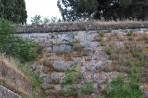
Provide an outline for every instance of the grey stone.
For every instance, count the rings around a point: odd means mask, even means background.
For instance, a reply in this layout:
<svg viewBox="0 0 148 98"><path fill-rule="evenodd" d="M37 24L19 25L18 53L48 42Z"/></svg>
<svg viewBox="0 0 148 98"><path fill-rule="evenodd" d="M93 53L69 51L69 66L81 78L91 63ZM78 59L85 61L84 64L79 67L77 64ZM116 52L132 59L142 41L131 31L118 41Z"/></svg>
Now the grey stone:
<svg viewBox="0 0 148 98"><path fill-rule="evenodd" d="M42 76L42 85L43 89L48 89L49 88L51 84L55 84L60 83L60 79L61 81L65 76L65 74L64 73L60 73L54 72L55 73L47 74L42 74L41 78Z"/></svg>
<svg viewBox="0 0 148 98"><path fill-rule="evenodd" d="M53 63L53 69L57 71L66 71L67 70L67 66L66 68L65 64L63 60L55 60Z"/></svg>
<svg viewBox="0 0 148 98"><path fill-rule="evenodd" d="M40 77L41 78L43 78L47 76L49 74L45 74L41 72Z"/></svg>
<svg viewBox="0 0 148 98"><path fill-rule="evenodd" d="M60 60L55 60L53 63L53 69L57 71L67 71L67 69L71 69L73 63L71 62L66 62L66 63L62 60L58 59Z"/></svg>
<svg viewBox="0 0 148 98"><path fill-rule="evenodd" d="M72 41L73 39L73 33L70 32L70 33L57 34L58 42L59 42Z"/></svg>
<svg viewBox="0 0 148 98"><path fill-rule="evenodd" d="M104 64L104 62L100 61L98 62L97 62L95 66L96 68L97 69L101 68Z"/></svg>
<svg viewBox="0 0 148 98"><path fill-rule="evenodd" d="M143 91L143 94L147 96L148 96L148 91Z"/></svg>
<svg viewBox="0 0 148 98"><path fill-rule="evenodd" d="M58 46L53 46L53 52L68 52L72 51L72 46L66 45L60 45Z"/></svg>
<svg viewBox="0 0 148 98"><path fill-rule="evenodd" d="M51 83L50 75L48 74L43 74L41 75L45 77L42 77L42 85L43 89L47 89Z"/></svg>
<svg viewBox="0 0 148 98"><path fill-rule="evenodd" d="M51 52L52 52L52 48L50 47L48 47L43 50L48 53Z"/></svg>
<svg viewBox="0 0 148 98"><path fill-rule="evenodd" d="M23 98L21 96L17 94L12 91L1 85L0 86L0 98Z"/></svg>
<svg viewBox="0 0 148 98"><path fill-rule="evenodd" d="M63 78L64 78L65 74L63 73L52 73L50 74L50 78L53 82L55 80L59 80Z"/></svg>

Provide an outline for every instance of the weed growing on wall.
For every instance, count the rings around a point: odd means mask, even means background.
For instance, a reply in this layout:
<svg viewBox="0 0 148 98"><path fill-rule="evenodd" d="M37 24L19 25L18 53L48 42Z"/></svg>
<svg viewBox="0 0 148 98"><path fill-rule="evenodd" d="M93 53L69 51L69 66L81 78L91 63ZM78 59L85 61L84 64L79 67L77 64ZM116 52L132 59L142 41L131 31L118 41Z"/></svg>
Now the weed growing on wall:
<svg viewBox="0 0 148 98"><path fill-rule="evenodd" d="M62 91L63 92L65 96L76 95L74 96L79 96L93 93L94 91L93 87L94 83L95 82L89 81L87 81L82 74L83 73L78 72L76 66L74 66L73 69L66 72L66 75L64 79L61 83ZM80 87L78 86L79 84L80 86Z"/></svg>
<svg viewBox="0 0 148 98"><path fill-rule="evenodd" d="M79 94L82 95L90 94L94 92L93 85L95 84L92 82L85 81L85 84L81 86L83 87L80 88L80 90Z"/></svg>

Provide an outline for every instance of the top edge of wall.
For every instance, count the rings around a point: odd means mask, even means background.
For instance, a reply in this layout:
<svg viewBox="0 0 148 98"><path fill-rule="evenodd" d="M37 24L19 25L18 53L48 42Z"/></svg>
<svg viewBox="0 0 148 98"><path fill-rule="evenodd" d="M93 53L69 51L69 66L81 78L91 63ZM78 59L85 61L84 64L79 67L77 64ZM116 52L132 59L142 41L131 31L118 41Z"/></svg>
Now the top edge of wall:
<svg viewBox="0 0 148 98"><path fill-rule="evenodd" d="M57 32L62 32L77 31L81 31L98 30L106 30L123 29L135 29L144 28L148 28L148 21L143 22L141 21L128 21L116 22L110 21L112 22L82 22L76 23L72 22L66 23L54 23L46 25L14 25L14 26L16 29L16 33L40 33Z"/></svg>

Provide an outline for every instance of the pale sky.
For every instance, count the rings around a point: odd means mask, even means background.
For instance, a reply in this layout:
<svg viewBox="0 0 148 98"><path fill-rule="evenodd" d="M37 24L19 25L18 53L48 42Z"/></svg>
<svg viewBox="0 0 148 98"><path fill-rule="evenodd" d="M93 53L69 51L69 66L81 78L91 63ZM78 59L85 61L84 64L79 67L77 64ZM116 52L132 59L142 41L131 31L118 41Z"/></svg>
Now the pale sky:
<svg viewBox="0 0 148 98"><path fill-rule="evenodd" d="M41 15L43 17L47 17L51 18L52 16L56 16L57 18L61 18L61 15L57 6L57 0L25 0L26 4L27 13L28 17L27 22L30 23L30 22L31 17L34 17L36 15Z"/></svg>

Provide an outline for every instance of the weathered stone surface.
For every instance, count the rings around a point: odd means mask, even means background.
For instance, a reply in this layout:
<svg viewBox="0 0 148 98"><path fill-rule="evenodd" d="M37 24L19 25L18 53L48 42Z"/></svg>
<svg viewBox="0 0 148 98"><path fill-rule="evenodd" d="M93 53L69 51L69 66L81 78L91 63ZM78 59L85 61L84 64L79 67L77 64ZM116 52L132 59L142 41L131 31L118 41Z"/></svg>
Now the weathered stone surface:
<svg viewBox="0 0 148 98"><path fill-rule="evenodd" d="M61 60L58 60L54 61L53 66L54 70L61 71L66 71L67 69L65 66L65 65L64 61L60 59Z"/></svg>
<svg viewBox="0 0 148 98"><path fill-rule="evenodd" d="M52 81L56 81L57 80L58 81L64 78L65 74L63 73L52 73L50 74L50 78Z"/></svg>
<svg viewBox="0 0 148 98"><path fill-rule="evenodd" d="M51 51L56 52L71 52L72 51L72 47L68 45L60 45L58 46L53 46L53 50Z"/></svg>
<svg viewBox="0 0 148 98"><path fill-rule="evenodd" d="M58 23L46 25L29 25L25 26L17 25L13 26L15 27L17 32L20 33L31 33L46 32L58 32L73 31L79 31L88 30L86 31L91 30L103 30L118 29L137 28L147 28L148 26L147 22L142 22L136 21L132 22L128 21L130 22L127 21L123 22L125 21L121 22L110 22L112 23L108 22L109 23L104 22L100 23L99 21L98 24L96 20L96 22L92 22L88 21L88 22L72 23Z"/></svg>
<svg viewBox="0 0 148 98"><path fill-rule="evenodd" d="M45 54L44 56L40 57L40 60L36 62L38 62L38 68L37 68L41 74L40 76L42 79L42 86L45 91L45 94L47 94L47 98L53 97L58 98L65 98L61 95L61 83L65 76L67 76L66 81L66 83L70 81L71 82L70 78L78 81L74 81L71 85L76 84L80 84L77 90L78 92L84 82L93 82L94 84L93 89L94 89L96 93L105 89L107 83L109 83L112 79L117 77L119 75L123 73L120 71L124 69L120 67L120 68L116 69L113 59L109 59L112 58L108 55L107 55L105 50L109 47L110 49L109 44L113 43L118 49L124 47L124 40L128 40L126 38L128 30L113 30L113 32L111 27L110 30L106 31L101 31L104 32L108 32L106 33L105 33L103 39L102 36L96 31L86 31L68 32L62 33L64 32L59 32L34 34L33 33L29 35L29 39L32 39L38 42L38 44L45 45L46 46L43 54ZM97 98L100 96L93 95L89 94L91 95L86 95L79 97L82 98ZM76 75L78 74L83 77L83 79L78 79ZM98 41L99 40L95 40L95 37L101 37L102 39ZM143 34L143 29L142 31L138 29L134 32L142 32ZM77 74L70 73L68 72L73 68L72 72L77 73ZM42 63L46 60L47 60L46 64ZM84 48L80 49L82 47L76 47L77 46L81 46ZM28 36L24 34L24 38ZM65 88L68 86L64 84ZM144 78L144 81L148 79ZM53 70L48 70L51 68ZM74 49L75 46L77 49ZM48 66L44 66L42 65L47 65ZM19 35L23 35L23 34L19 34ZM115 60L116 56L114 56ZM52 64L49 63L52 62Z"/></svg>
<svg viewBox="0 0 148 98"><path fill-rule="evenodd" d="M56 59L53 63L53 69L57 71L68 71L66 70L71 69L72 65L72 63L66 63L61 59L57 60Z"/></svg>
<svg viewBox="0 0 148 98"><path fill-rule="evenodd" d="M0 64L1 62L0 69L0 79L1 77L3 81L4 80L7 84L7 81L9 84L9 82L13 84L16 88L20 88L27 92L27 93L31 93L32 91L32 86L31 88L32 83L31 85L31 79L30 81L28 77L27 77L19 71L16 69L11 66L13 65L11 65L7 62L6 61L2 61L2 59L0 59Z"/></svg>
<svg viewBox="0 0 148 98"><path fill-rule="evenodd" d="M21 96L15 93L1 85L0 86L0 98L23 98Z"/></svg>
<svg viewBox="0 0 148 98"><path fill-rule="evenodd" d="M64 80L65 74L64 73L60 73L54 72L50 74L42 74L41 76L43 81L42 82L42 86L45 90L46 89L50 88L52 84L59 84L60 83L63 78Z"/></svg>

